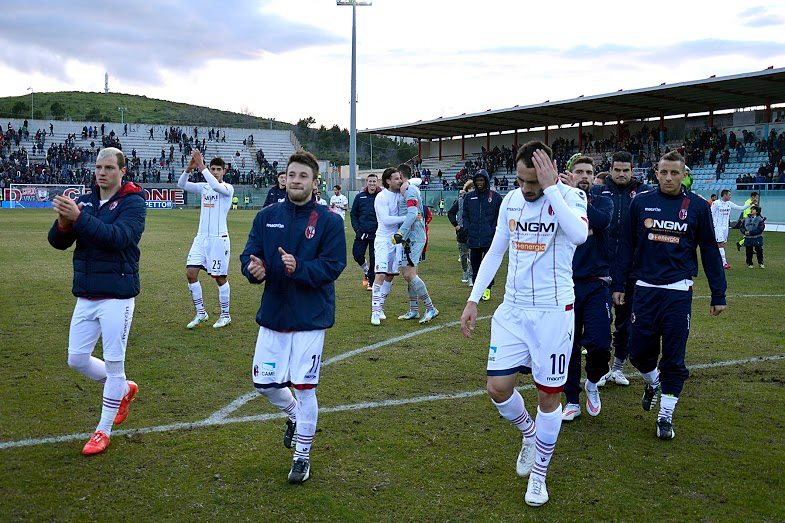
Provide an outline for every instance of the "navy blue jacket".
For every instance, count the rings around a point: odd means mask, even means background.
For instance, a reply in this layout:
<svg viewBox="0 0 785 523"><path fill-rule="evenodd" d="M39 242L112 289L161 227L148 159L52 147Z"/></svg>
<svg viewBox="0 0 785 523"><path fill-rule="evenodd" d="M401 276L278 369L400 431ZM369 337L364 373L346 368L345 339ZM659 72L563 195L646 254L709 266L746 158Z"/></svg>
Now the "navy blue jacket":
<svg viewBox="0 0 785 523"><path fill-rule="evenodd" d="M355 196L350 213L351 223L354 230L358 237L363 234L374 237L378 226L374 206L375 198L381 189L377 187L377 191L372 194L368 193L367 187Z"/></svg>
<svg viewBox="0 0 785 523"><path fill-rule="evenodd" d="M146 209L143 190L132 182L126 182L108 202L100 207L100 189L96 186L91 193L79 197L76 202L85 204L71 228L61 229L56 219L49 231L48 240L53 247L64 251L76 242L73 258L74 271L72 292L76 297L126 299L138 295L140 291L139 266L140 256L139 243L145 227Z"/></svg>
<svg viewBox="0 0 785 523"><path fill-rule="evenodd" d="M577 247L573 260L573 278L575 282L597 278L609 277L608 230L613 212L613 203L609 197L588 195L587 213L589 229L589 235L586 241Z"/></svg>
<svg viewBox="0 0 785 523"><path fill-rule="evenodd" d="M286 189L280 189L277 183L274 187L269 190L263 206L264 207L287 200L287 194Z"/></svg>
<svg viewBox="0 0 785 523"><path fill-rule="evenodd" d="M683 191L677 196L666 195L658 189L637 195L631 204L620 243L618 255L612 266L612 291L623 293L627 277L656 285L665 285L692 278L698 274L697 248L700 247L702 262L711 292L711 305L725 305L726 280L719 250L716 242L710 208L706 200L692 192Z"/></svg>
<svg viewBox="0 0 785 523"><path fill-rule="evenodd" d="M265 286L256 320L259 325L277 331L300 331L328 329L335 322L335 292L334 283L346 266L346 246L343 220L326 207L310 201L302 206L296 206L288 199L282 203L264 208L256 214L244 251L240 256L242 272L251 283L261 283L248 270L251 254L263 261L266 269ZM291 275L286 272L278 250L279 246L296 257L296 269Z"/></svg>
<svg viewBox="0 0 785 523"><path fill-rule="evenodd" d="M502 196L491 190L489 176L486 174L482 175L486 180L486 189L480 192L475 189L465 195L463 207L463 228L468 231L466 243L469 248L486 248L490 246L494 235L502 200Z"/></svg>
<svg viewBox="0 0 785 523"><path fill-rule="evenodd" d="M621 188L614 183L610 174L605 179L605 183L600 186L594 186L591 190L592 195L600 195L608 197L612 200L614 209L608 233L608 241L609 255L612 260L615 257L619 246L619 241L622 225L625 221L631 200L638 194L652 190L650 186L640 181L633 178L628 186Z"/></svg>

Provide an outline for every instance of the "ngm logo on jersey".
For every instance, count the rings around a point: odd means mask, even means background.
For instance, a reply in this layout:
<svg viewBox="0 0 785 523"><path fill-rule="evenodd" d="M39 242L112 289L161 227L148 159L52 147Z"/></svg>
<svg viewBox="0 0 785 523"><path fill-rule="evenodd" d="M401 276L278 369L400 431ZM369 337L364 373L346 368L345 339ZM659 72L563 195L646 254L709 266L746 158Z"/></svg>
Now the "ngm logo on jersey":
<svg viewBox="0 0 785 523"><path fill-rule="evenodd" d="M659 231L666 231L678 233L677 235L661 234L656 234L651 231L648 235L648 240L676 244L680 243L680 236L687 232L688 224L667 220L662 220L650 218L646 218L644 221L644 227L647 229L651 229Z"/></svg>
<svg viewBox="0 0 785 523"><path fill-rule="evenodd" d="M518 222L511 219L508 223L510 232L514 232L519 231L519 232L542 233L554 233L556 229L556 223L554 222L549 223L537 222Z"/></svg>

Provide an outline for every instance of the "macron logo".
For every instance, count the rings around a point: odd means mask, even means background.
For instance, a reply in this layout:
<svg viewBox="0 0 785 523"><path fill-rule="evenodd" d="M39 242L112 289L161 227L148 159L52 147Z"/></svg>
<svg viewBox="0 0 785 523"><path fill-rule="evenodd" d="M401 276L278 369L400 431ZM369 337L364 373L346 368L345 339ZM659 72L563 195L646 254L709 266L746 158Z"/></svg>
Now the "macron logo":
<svg viewBox="0 0 785 523"><path fill-rule="evenodd" d="M283 229L284 227L284 225L280 223L265 223L266 227L271 228L276 228Z"/></svg>
<svg viewBox="0 0 785 523"><path fill-rule="evenodd" d="M647 207L643 209L646 211L653 212L661 212L661 209L657 207Z"/></svg>

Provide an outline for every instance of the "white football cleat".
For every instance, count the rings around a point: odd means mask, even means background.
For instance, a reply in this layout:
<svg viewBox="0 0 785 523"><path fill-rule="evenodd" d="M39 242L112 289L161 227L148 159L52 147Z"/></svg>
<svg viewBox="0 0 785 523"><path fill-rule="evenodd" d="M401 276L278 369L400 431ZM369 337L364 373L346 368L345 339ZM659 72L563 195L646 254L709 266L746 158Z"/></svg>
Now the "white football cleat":
<svg viewBox="0 0 785 523"><path fill-rule="evenodd" d="M380 316L378 312L372 312L371 317L371 324L374 325L380 325L381 323L380 319L381 320Z"/></svg>
<svg viewBox="0 0 785 523"><path fill-rule="evenodd" d="M408 320L415 319L419 318L419 314L416 312L410 310L404 314L398 316L398 320Z"/></svg>
<svg viewBox="0 0 785 523"><path fill-rule="evenodd" d="M541 506L548 502L549 498L545 481L541 477L534 475L530 475L524 501L531 506Z"/></svg>
<svg viewBox="0 0 785 523"><path fill-rule="evenodd" d="M529 476L533 467L535 456L536 447L535 438L533 437L527 439L523 438L523 444L516 463L516 472L518 476L523 477Z"/></svg>
<svg viewBox="0 0 785 523"><path fill-rule="evenodd" d="M573 420L581 415L581 409L579 404L568 403L564 408L562 414L562 422L568 422Z"/></svg>
<svg viewBox="0 0 785 523"><path fill-rule="evenodd" d="M224 327L230 324L231 322L231 317L228 315L221 315L217 321L213 324L213 328L217 328L216 329Z"/></svg>
<svg viewBox="0 0 785 523"><path fill-rule="evenodd" d="M420 325L426 323L430 321L434 318L439 315L439 311L438 310L434 308L435 309L427 310L423 317L419 321Z"/></svg>
<svg viewBox="0 0 785 523"><path fill-rule="evenodd" d="M192 329L196 327L201 323L205 322L209 319L209 315L206 313L202 314L196 314L192 321L191 322L187 324L187 328Z"/></svg>
<svg viewBox="0 0 785 523"><path fill-rule="evenodd" d="M601 403L599 390L596 388L592 391L585 386L586 400L586 405L587 411L590 416L596 416L600 414L601 408Z"/></svg>
<svg viewBox="0 0 785 523"><path fill-rule="evenodd" d="M605 384L609 381L622 386L628 386L630 383L624 374L622 370L612 370L601 379Z"/></svg>
<svg viewBox="0 0 785 523"><path fill-rule="evenodd" d="M379 319L382 320L386 320L387 318L385 313L383 309L379 312Z"/></svg>

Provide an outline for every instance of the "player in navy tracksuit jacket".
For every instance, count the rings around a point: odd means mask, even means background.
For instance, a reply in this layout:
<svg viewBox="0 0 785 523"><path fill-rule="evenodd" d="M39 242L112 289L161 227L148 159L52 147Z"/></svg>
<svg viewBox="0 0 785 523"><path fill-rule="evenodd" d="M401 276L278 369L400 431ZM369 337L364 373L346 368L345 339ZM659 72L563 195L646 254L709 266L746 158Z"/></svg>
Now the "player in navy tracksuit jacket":
<svg viewBox="0 0 785 523"><path fill-rule="evenodd" d="M638 195L631 204L620 240L619 255L612 270L614 303L623 303L625 299L625 283L629 277L636 281L631 316L629 345L631 362L641 372L647 384L643 399L643 408L650 411L660 390L662 394L656 434L662 439L673 438L672 414L689 373L684 361L691 320L692 278L698 274L697 248L700 247L703 267L711 290L710 314L717 315L726 308L726 279L714 234L710 208L705 199L680 187L685 167L683 157L674 150L662 157L658 166L657 177L660 185L659 189Z"/></svg>
<svg viewBox="0 0 785 523"><path fill-rule="evenodd" d="M287 196L285 185L286 174L282 172L278 174L278 183L268 191L263 207L266 207L273 204L283 202Z"/></svg>
<svg viewBox="0 0 785 523"><path fill-rule="evenodd" d="M470 250L470 261L473 272L472 279L476 280L477 274L481 261L491 245L495 232L501 205L503 197L490 188L490 177L486 169L480 169L473 175L474 190L465 195L463 207L463 226L468 234L466 243ZM495 280L491 280L488 291L482 299L488 299Z"/></svg>
<svg viewBox="0 0 785 523"><path fill-rule="evenodd" d="M367 289L374 280L375 274L374 270L375 258L374 248L375 234L378 227L374 205L376 196L381 190L378 184L377 174L368 174L366 187L355 196L350 213L351 223L356 235L352 250L353 257L356 262L364 270ZM369 260L364 259L366 250L369 254Z"/></svg>
<svg viewBox="0 0 785 523"><path fill-rule="evenodd" d="M567 404L562 415L563 421L569 421L581 414L579 401L581 368L581 346L587 349L586 360L587 389L597 390L596 385L609 371L611 336L611 304L608 249L608 230L614 208L610 197L589 194L588 198L587 215L589 223L589 235L586 241L577 247L573 259L573 277L575 293L575 325L572 354L569 361L567 381L564 388ZM590 157L577 157L570 166L577 188L589 192L594 180L593 161ZM599 415L600 405L598 391L592 406L586 404L590 415Z"/></svg>
<svg viewBox="0 0 785 523"><path fill-rule="evenodd" d="M335 292L334 283L346 266L346 249L344 223L341 217L315 202L312 196L319 170L318 161L311 153L300 151L290 156L286 170L287 198L283 202L264 208L256 215L244 250L240 257L242 272L251 283L264 283L265 287L255 321L260 325L252 366L252 380L257 391L288 416L284 437L284 446L296 449L288 479L289 483L302 483L310 477L310 452L316 432L318 405L316 396L325 332L335 321ZM296 390L296 398L289 389L290 385Z"/></svg>
<svg viewBox="0 0 785 523"><path fill-rule="evenodd" d="M613 155L610 174L606 176L604 185L592 187L592 194L605 196L611 198L614 208L608 234L608 244L610 260L616 259L623 223L625 222L630 203L638 194L651 190L650 186L633 176L631 155L625 151L618 151ZM615 359L613 369L605 378L621 385L628 385L629 383L623 373L623 367L628 354L628 337L631 300L622 305L614 305L615 310L613 342ZM628 294L632 293L634 282L628 281L626 289Z"/></svg>

